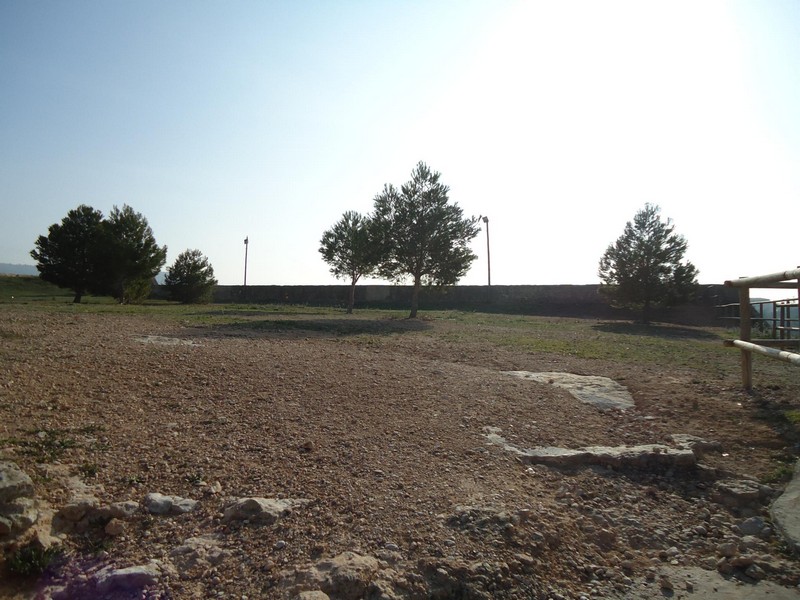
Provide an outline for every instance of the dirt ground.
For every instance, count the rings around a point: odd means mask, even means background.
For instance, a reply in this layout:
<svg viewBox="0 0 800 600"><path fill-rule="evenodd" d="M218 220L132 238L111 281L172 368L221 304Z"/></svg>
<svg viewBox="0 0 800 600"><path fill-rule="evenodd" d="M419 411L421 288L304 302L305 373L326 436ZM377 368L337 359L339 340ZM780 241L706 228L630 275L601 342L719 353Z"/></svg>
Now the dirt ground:
<svg viewBox="0 0 800 600"><path fill-rule="evenodd" d="M79 477L101 504L134 500L141 507L112 534L102 524L64 536L65 557L39 581L15 579L0 565L0 598L46 597L61 586L63 597L104 597L92 585L92 575L107 566L126 567L160 561L162 576L142 590L115 589L107 598L291 598L320 589L333 598L580 598L706 597L691 570L750 597L770 590L768 597L795 597L800 569L777 535L770 534L767 504L725 504L717 492L721 481L770 480L778 457L795 451L768 420L755 417L761 407L795 401L793 387L748 395L728 376L712 381L687 367L679 370L486 347L479 336L456 336L459 324L445 320L395 321L367 336L344 336L298 328L263 330L234 327L192 327L141 316L33 311L8 305L0 308L0 460L14 461L34 479L37 496L55 510L69 503L76 489L66 475ZM525 463L485 438L490 426L516 447L671 444L670 434L692 434L721 444L702 458L703 471L561 470ZM501 371L565 371L610 377L629 388L637 407L627 411L599 411L553 386L518 380ZM250 497L304 500L271 524L225 520L225 510L235 499ZM198 500L197 509L180 515L151 515L143 508L144 496L154 492ZM174 552L188 540L214 534L215 554L183 565ZM741 564L719 567L721 544L737 543ZM750 516L764 519L767 530L746 540L740 525ZM347 564L316 577L334 557Z"/></svg>

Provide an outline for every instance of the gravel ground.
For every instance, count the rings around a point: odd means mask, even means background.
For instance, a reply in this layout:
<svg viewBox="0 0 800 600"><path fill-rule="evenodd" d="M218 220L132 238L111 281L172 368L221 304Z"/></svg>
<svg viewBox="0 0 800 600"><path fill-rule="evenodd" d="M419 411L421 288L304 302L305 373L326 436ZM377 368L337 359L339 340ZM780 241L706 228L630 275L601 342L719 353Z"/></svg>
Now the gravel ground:
<svg viewBox="0 0 800 600"><path fill-rule="evenodd" d="M334 598L599 598L695 597L691 568L753 594L769 585L795 598L800 569L771 529L765 503L720 497L719 483L767 477L788 445L767 423L754 417L760 403L784 403L793 390L772 390L758 397L742 393L733 382L701 379L690 367L680 371L491 348L477 335L458 336L459 325L444 320L375 322L373 335L347 336L301 328L182 327L160 319L116 314L50 313L7 305L0 308L0 460L14 461L34 479L37 497L57 512L83 492L103 505L136 500L140 508L109 530L106 522L78 525L63 540L66 556L37 583L4 576L0 597L58 596L78 598L288 598L321 589ZM693 434L721 444L703 457L701 471L623 471L592 467L566 471L525 463L485 438L490 426L516 447L669 444L671 433ZM515 379L502 371L565 371L610 377L628 387L637 405L629 411L599 411L553 386ZM252 497L299 501L269 523L225 518L225 511L237 499ZM100 570L150 564L157 559L158 579L137 590L122 584L104 593L97 583ZM198 501L194 511L156 516L145 509L145 497L154 492ZM764 521L758 534L746 536L741 525L751 516ZM181 552L191 538L206 540L204 549ZM732 557L719 548L730 542L737 546Z"/></svg>

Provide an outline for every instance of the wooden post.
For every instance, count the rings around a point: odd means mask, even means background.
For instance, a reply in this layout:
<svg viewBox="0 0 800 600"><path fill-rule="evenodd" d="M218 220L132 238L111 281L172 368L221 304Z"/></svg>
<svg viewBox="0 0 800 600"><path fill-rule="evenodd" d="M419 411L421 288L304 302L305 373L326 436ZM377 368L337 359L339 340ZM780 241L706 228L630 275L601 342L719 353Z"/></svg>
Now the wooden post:
<svg viewBox="0 0 800 600"><path fill-rule="evenodd" d="M740 340L747 342L751 342L751 325L750 302L750 288L745 286L740 288L739 293L740 331ZM745 389L752 390L752 354L749 350L741 349L742 382Z"/></svg>

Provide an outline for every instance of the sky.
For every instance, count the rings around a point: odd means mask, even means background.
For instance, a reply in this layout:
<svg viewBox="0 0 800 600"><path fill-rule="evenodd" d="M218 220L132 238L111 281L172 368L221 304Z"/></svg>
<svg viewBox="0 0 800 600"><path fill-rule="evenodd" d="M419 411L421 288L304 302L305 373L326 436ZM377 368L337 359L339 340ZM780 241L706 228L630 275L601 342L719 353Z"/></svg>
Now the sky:
<svg viewBox="0 0 800 600"><path fill-rule="evenodd" d="M656 204L689 244L686 258L698 268L701 284L792 269L800 265L800 3L793 0L561 0L363 0L321 1L3 0L0 13L0 262L34 264L29 254L37 237L81 203L104 212L127 203L146 217L159 244L168 246L168 267L183 250L197 248L209 258L220 284L240 284L244 276L245 236L248 240L248 285L336 284L318 250L321 237L348 209L368 213L384 184L402 185L420 160L438 172L465 215L488 216L492 285L596 283L599 258L646 202ZM480 286L487 282L487 228L471 246L478 257L460 283Z"/></svg>

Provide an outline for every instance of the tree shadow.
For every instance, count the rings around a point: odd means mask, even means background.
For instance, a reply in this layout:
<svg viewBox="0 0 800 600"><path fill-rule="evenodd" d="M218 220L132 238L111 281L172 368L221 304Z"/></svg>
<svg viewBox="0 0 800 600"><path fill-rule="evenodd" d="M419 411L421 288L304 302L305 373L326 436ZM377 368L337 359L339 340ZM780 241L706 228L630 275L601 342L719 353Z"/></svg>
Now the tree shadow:
<svg viewBox="0 0 800 600"><path fill-rule="evenodd" d="M225 337L232 336L247 337L269 335L284 337L341 337L363 335L387 335L408 333L429 330L432 324L418 319L364 319L330 318L273 318L271 319L256 319L246 322L216 325L199 328L198 335L215 335Z"/></svg>
<svg viewBox="0 0 800 600"><path fill-rule="evenodd" d="M700 329L675 325L665 324L660 325L618 321L612 322L604 322L591 326L594 330L606 333L668 338L671 339L685 339L718 340L720 339L717 334Z"/></svg>

